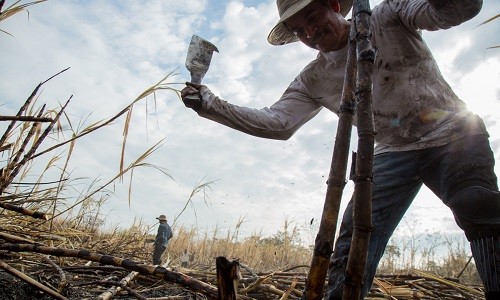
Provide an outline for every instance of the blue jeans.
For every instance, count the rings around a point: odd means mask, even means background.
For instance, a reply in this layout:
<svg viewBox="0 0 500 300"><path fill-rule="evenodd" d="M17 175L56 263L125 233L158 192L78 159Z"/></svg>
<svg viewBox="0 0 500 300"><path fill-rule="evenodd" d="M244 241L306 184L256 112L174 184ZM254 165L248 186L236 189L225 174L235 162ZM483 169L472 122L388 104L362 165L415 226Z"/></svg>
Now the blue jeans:
<svg viewBox="0 0 500 300"><path fill-rule="evenodd" d="M155 243L154 245L154 249L152 257L153 259L153 265L160 265L162 262L161 257L163 253L166 249L166 246L159 244Z"/></svg>
<svg viewBox="0 0 500 300"><path fill-rule="evenodd" d="M379 261L391 236L423 184L435 193L452 211L458 225L466 232L475 232L493 224L497 235L500 224L500 202L498 196L497 178L494 173L494 158L486 134L461 138L444 146L426 149L402 152L390 152L379 154L374 157L373 174L374 183L372 193L372 222L373 228L370 237L366 268L364 276L362 298L367 294L372 284ZM352 231L352 199L344 213L339 233L329 267L329 278L328 299L341 299L345 280L345 273L351 241ZM454 195L462 194L461 190L473 187L485 190L493 194L494 199L490 197L484 201L479 201L471 204L468 199L455 201Z"/></svg>

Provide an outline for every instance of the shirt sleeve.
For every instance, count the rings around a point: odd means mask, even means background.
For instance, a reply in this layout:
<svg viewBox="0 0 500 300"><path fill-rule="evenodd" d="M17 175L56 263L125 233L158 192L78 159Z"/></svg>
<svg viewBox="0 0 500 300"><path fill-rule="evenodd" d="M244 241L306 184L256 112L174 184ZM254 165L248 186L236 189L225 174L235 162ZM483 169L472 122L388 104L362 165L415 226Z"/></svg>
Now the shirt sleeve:
<svg viewBox="0 0 500 300"><path fill-rule="evenodd" d="M155 243L163 245L165 241L165 235L166 231L164 227L160 225L158 228L157 236L156 237L156 241Z"/></svg>
<svg viewBox="0 0 500 300"><path fill-rule="evenodd" d="M171 239L173 236L173 232L170 226L168 224L166 227L167 231L166 229L166 239L167 241Z"/></svg>
<svg viewBox="0 0 500 300"><path fill-rule="evenodd" d="M227 102L214 95L207 89L199 91L202 93L210 93L202 98L207 99L198 113L201 116L232 128L254 136L272 139L285 140L289 138L305 123L318 114L322 106L314 101L307 93L300 80L295 79L289 86L278 101L269 107L257 109L239 106Z"/></svg>
<svg viewBox="0 0 500 300"><path fill-rule="evenodd" d="M441 29L447 29L469 20L478 14L482 6L482 0L449 0L445 1L437 0L389 0L388 2L391 10L398 15L400 19L407 28L414 30L426 30L433 31Z"/></svg>

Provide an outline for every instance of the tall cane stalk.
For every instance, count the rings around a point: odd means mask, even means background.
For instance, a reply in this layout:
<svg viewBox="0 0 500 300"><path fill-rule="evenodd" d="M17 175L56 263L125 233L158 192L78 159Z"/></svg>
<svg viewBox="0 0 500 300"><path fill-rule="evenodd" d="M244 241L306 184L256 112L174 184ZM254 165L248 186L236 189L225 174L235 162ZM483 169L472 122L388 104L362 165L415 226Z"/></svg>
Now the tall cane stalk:
<svg viewBox="0 0 500 300"><path fill-rule="evenodd" d="M329 174L327 182L327 188L324 206L322 216L318 233L316 237L314 252L303 295L303 299L313 300L322 298L326 275L330 258L332 252L342 195L346 182L346 172L348 159L353 117L355 113L355 99L354 94L356 79L356 65L355 56L356 52L355 35L355 27L351 26L350 36L348 46L348 54L346 66L345 77L339 111L339 119Z"/></svg>
<svg viewBox="0 0 500 300"><path fill-rule="evenodd" d="M360 299L363 283L363 276L366 265L368 248L372 225L371 215L372 207L372 191L373 177L372 179L375 134L373 118L372 95L372 82L373 66L375 58L375 52L371 44L370 16L371 12L368 0L355 0L354 5L353 18L356 29L357 73L357 81L356 96L357 104L356 111L358 135L358 147L356 158L355 175L354 179L355 185L353 201L353 233L347 266L345 274L346 278L343 296L344 300Z"/></svg>
<svg viewBox="0 0 500 300"><path fill-rule="evenodd" d="M322 299L324 286L330 258L332 253L342 194L345 184L346 173L353 116L357 110L358 132L358 151L356 167L354 202L354 222L353 243L350 251L348 265L346 272L346 287L344 291L343 299L359 299L363 275L366 263L367 251L371 226L371 180L373 160L374 131L371 100L372 71L375 53L370 43L370 8L368 0L355 0L348 47L348 53L342 97L339 112L339 120L329 175L327 183L327 189L320 227L315 242L314 252L302 299L313 300ZM356 108L354 91L356 90L356 98L359 103Z"/></svg>

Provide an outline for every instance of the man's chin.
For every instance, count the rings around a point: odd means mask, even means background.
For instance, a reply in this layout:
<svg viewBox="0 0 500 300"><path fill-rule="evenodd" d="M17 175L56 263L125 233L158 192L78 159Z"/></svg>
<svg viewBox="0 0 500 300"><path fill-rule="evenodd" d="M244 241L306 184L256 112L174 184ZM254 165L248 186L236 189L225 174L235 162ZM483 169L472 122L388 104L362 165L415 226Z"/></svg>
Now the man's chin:
<svg viewBox="0 0 500 300"><path fill-rule="evenodd" d="M315 45L316 46L315 50L316 49L322 52L329 52L336 51L342 49L342 47L337 47L337 45L331 44L324 44L320 43Z"/></svg>
<svg viewBox="0 0 500 300"><path fill-rule="evenodd" d="M331 48L324 45L318 44L320 45L314 45L316 46L315 49L319 50L321 52L329 52L334 50L330 49Z"/></svg>
<svg viewBox="0 0 500 300"><path fill-rule="evenodd" d="M316 49L322 52L329 52L335 50L333 49L332 49L331 45L327 40L324 39L320 40L312 46Z"/></svg>

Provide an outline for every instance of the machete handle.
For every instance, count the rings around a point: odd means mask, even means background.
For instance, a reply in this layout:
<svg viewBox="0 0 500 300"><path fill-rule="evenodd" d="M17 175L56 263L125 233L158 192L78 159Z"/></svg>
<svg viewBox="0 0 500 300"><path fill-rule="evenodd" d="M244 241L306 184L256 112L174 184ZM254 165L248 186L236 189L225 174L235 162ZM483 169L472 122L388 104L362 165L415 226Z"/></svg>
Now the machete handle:
<svg viewBox="0 0 500 300"><path fill-rule="evenodd" d="M188 95L182 99L183 102L186 107L191 108L195 110L200 108L202 103L202 101L200 95Z"/></svg>

